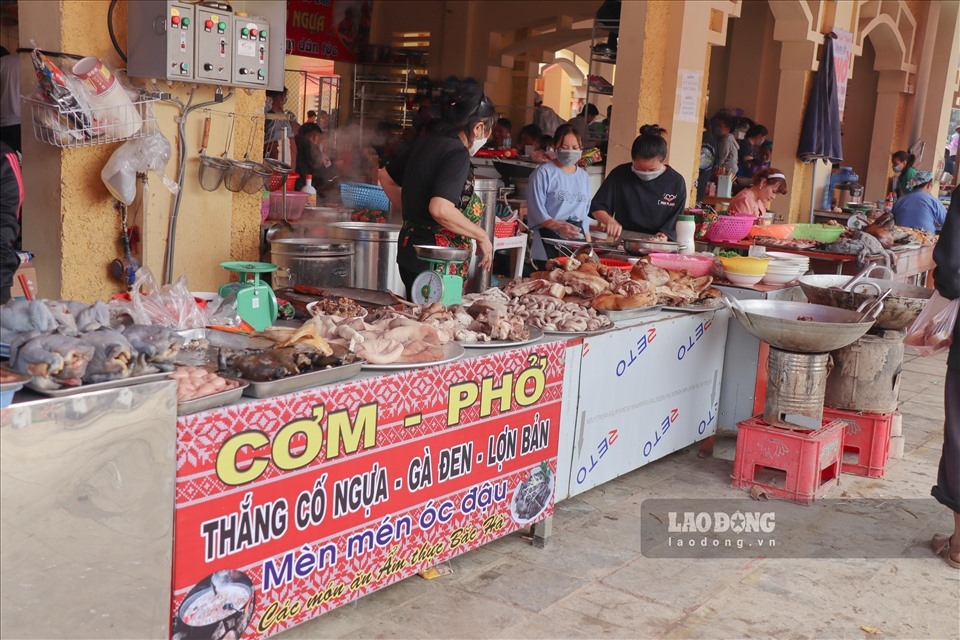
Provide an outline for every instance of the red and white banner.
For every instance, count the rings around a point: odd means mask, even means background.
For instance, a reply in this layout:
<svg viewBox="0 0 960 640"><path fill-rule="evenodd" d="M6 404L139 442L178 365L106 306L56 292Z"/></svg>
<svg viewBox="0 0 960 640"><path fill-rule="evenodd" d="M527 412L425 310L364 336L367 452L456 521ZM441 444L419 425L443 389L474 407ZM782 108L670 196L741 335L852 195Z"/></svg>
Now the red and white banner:
<svg viewBox="0 0 960 640"><path fill-rule="evenodd" d="M380 377L372 377L274 398L250 402L181 418L178 425L172 634L200 638L270 636L552 514L566 344L558 341Z"/></svg>
<svg viewBox="0 0 960 640"><path fill-rule="evenodd" d="M287 0L287 39L286 54L353 62L357 60L360 49L369 43L372 13L372 0Z"/></svg>

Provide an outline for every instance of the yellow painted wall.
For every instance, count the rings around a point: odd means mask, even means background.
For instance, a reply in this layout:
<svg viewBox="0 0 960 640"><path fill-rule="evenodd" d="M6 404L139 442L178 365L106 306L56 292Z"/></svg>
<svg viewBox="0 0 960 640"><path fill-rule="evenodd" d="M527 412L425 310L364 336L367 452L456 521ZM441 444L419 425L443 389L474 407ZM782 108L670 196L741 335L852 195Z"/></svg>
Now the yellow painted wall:
<svg viewBox="0 0 960 640"><path fill-rule="evenodd" d="M124 290L124 285L107 277L107 264L121 255L120 218L100 177L100 170L120 143L60 151L29 138L29 120L25 118L24 178L27 195L24 207L24 246L36 252L41 296L89 301L106 298ZM253 259L258 257L260 196L232 193L223 188L213 193L201 190L198 179L202 118L201 109L188 116L186 170L177 235L174 277L187 273L192 290L212 290L229 278L218 263L232 259ZM35 38L42 47L96 57L118 69L123 63L112 47L105 27L108 3L97 0L75 0L59 3L21 3L21 39ZM136 202L129 212L130 224L139 224L143 237L143 261L159 280L164 272L163 258L173 197L156 175L150 172L146 216ZM264 92L240 90L234 99L217 106L217 112L234 111L239 114L234 132L232 156L243 157L253 132L251 158L262 156L262 119L254 123L249 116L262 114ZM178 163L177 106L161 102L155 106L158 129L172 144L172 156L165 175L176 180ZM216 114L210 140L210 154L221 154L227 136L226 117ZM120 46L126 48L126 3L118 3L114 22ZM185 102L189 99L190 86L164 84L163 89ZM198 86L194 98L194 103L213 99L213 86ZM51 7L58 7L59 25L51 15Z"/></svg>

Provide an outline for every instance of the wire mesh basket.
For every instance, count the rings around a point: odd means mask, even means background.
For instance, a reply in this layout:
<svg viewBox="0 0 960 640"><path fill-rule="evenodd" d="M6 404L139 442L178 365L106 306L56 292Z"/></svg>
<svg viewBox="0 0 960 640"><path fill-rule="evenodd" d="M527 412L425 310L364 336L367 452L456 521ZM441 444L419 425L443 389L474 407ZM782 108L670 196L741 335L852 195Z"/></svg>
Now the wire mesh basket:
<svg viewBox="0 0 960 640"><path fill-rule="evenodd" d="M22 102L29 106L35 138L39 141L61 148L75 148L99 145L144 137L157 129L155 107L158 98L142 93L138 100L125 105L90 108L66 108L54 105L35 97L23 97Z"/></svg>
<svg viewBox="0 0 960 640"><path fill-rule="evenodd" d="M382 188L378 186L365 183L351 182L341 182L340 187L341 199L344 205L355 208L362 208L383 211L389 211L390 203L386 194Z"/></svg>

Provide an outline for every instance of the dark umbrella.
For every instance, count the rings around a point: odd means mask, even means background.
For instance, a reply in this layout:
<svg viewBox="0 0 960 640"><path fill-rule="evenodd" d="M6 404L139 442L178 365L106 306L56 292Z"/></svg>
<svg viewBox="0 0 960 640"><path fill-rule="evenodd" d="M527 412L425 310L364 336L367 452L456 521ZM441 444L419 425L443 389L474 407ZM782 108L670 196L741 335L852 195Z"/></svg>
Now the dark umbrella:
<svg viewBox="0 0 960 640"><path fill-rule="evenodd" d="M798 157L806 163L822 157L835 164L842 160L842 151L837 79L835 73L833 40L837 36L831 32L825 36L820 62L806 108L798 149Z"/></svg>

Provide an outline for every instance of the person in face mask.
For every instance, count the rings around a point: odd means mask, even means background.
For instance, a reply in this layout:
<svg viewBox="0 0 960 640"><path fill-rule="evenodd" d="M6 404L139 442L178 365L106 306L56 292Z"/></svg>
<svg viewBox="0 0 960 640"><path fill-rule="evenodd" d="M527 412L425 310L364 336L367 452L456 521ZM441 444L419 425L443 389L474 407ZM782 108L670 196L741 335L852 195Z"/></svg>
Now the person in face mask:
<svg viewBox="0 0 960 640"><path fill-rule="evenodd" d="M913 166L915 161L915 157L904 150L900 150L892 154L892 168L895 175L894 184L894 191L898 197L909 193L913 190L910 185L911 181L918 172Z"/></svg>
<svg viewBox="0 0 960 640"><path fill-rule="evenodd" d="M623 230L652 234L662 233L672 240L676 238L675 229L677 218L684 210L686 202L686 187L684 177L664 163L667 153L667 143L663 136L667 131L654 124L641 127L639 136L634 140L631 151L632 162L623 164L611 170L591 201L590 216L599 222L610 240L616 240Z"/></svg>
<svg viewBox="0 0 960 640"><path fill-rule="evenodd" d="M544 270L544 262L561 254L555 245L543 242L544 238L568 240L590 240L588 218L590 198L589 179L585 170L577 166L582 154L582 139L570 123L559 126L553 140L555 159L539 166L530 176L527 203L528 209L527 224L533 231L531 256L538 270Z"/></svg>
<svg viewBox="0 0 960 640"><path fill-rule="evenodd" d="M398 241L397 264L409 298L413 282L419 274L431 268L430 264L418 259L414 245L436 245L470 249L472 240L476 240L480 267L489 271L492 263L493 251L491 239L479 225L484 209L483 201L473 191L473 170L470 159L486 142L492 131L497 114L494 106L475 82L465 82L452 92L443 106L443 119L431 124L426 134L416 139L407 151L391 161L379 173L379 180L391 203L392 210L402 212L403 221ZM468 265L465 261L461 266L460 274L466 278Z"/></svg>

